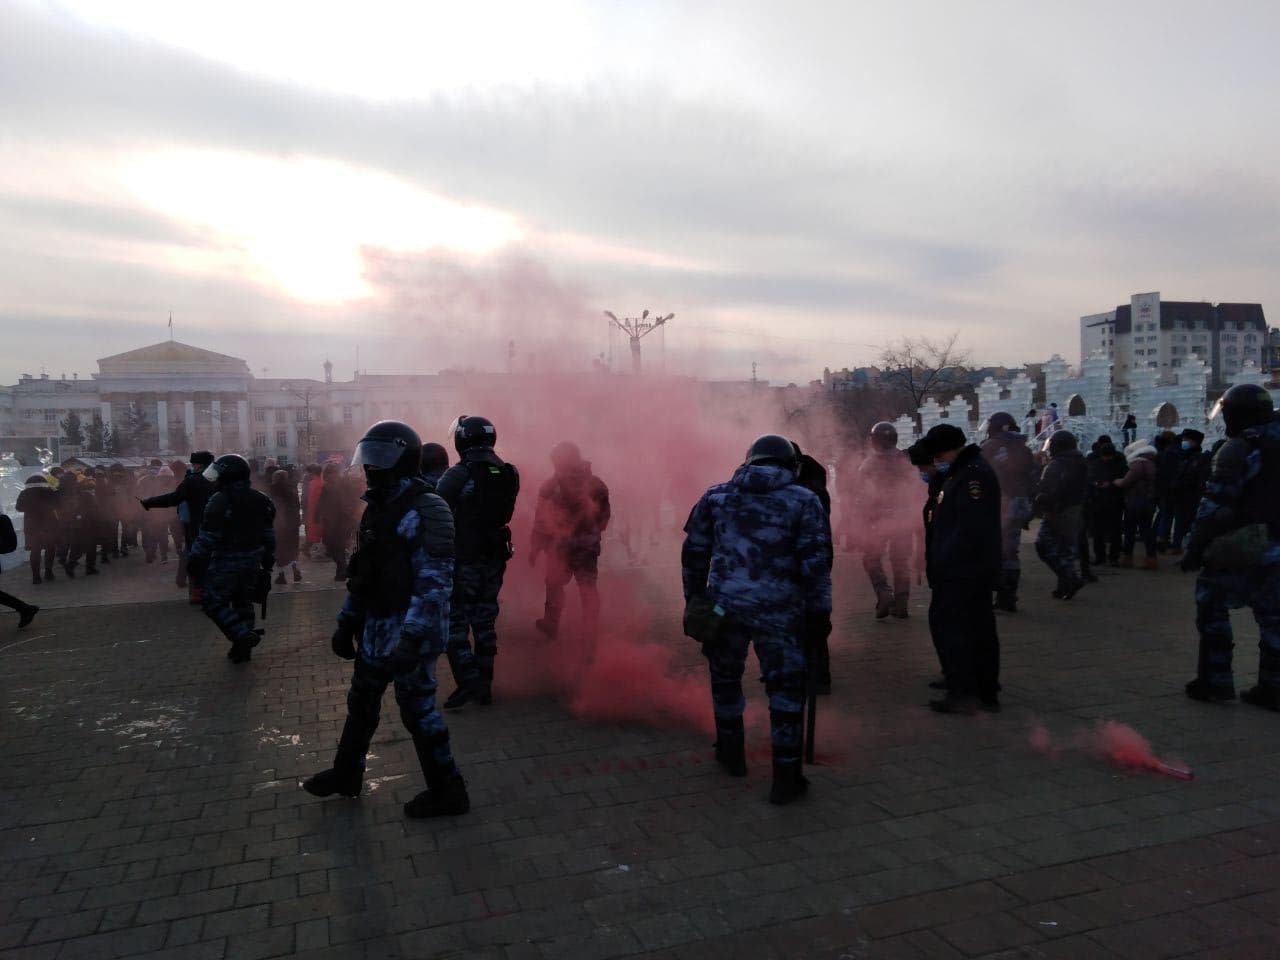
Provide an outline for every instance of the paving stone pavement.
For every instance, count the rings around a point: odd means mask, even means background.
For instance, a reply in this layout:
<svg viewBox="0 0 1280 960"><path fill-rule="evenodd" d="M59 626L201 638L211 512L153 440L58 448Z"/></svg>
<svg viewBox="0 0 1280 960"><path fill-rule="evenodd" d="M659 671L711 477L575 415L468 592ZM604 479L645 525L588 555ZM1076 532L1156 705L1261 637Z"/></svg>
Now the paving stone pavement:
<svg viewBox="0 0 1280 960"><path fill-rule="evenodd" d="M936 667L923 613L928 590L917 590L909 621L873 622L870 593L855 557L838 557L834 696L823 700L811 796L786 808L770 807L762 689L748 689L752 774L744 781L725 777L710 760L709 736L685 722L606 724L575 716L565 696L512 696L499 682L497 704L448 716L474 805L467 817L406 822L399 806L422 786L411 748L388 695L362 799L315 801L297 783L329 763L342 718L349 667L329 654L327 639L341 594L329 588L273 594L267 640L246 667L229 666L213 627L138 561L112 568L95 595L24 585L22 570L4 573L0 586L48 606L24 632L0 615L5 770L0 792L0 958L350 958L523 958L1274 957L1280 953L1280 785L1275 716L1242 704L1202 705L1181 694L1196 659L1190 577L1175 572L1111 571L1070 603L1051 601L1044 567L1029 561L1023 612L1002 618L1004 713L968 718L935 716L923 708ZM679 632L675 555L668 563L607 573L605 591L641 581L652 618L648 638L676 651L675 673L701 677L700 658ZM1194 782L1117 766L1096 746L1102 721L1132 724L1163 757L1194 769ZM498 672L526 669L538 649L531 626L538 598L526 589L504 607ZM1240 618L1239 683L1256 670L1256 627Z"/></svg>

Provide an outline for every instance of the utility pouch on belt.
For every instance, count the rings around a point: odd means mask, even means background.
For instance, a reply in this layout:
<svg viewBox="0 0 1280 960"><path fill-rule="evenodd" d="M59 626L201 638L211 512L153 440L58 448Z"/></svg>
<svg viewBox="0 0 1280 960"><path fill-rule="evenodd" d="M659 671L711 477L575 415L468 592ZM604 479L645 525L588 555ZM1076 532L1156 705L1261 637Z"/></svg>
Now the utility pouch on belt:
<svg viewBox="0 0 1280 960"><path fill-rule="evenodd" d="M1215 537L1204 550L1203 558L1205 565L1216 569L1232 571L1249 569L1260 566L1270 545L1267 524L1255 523L1243 526Z"/></svg>
<svg viewBox="0 0 1280 960"><path fill-rule="evenodd" d="M720 641L726 629L727 615L723 607L709 598L695 597L686 602L683 621L684 634L703 644L714 644Z"/></svg>

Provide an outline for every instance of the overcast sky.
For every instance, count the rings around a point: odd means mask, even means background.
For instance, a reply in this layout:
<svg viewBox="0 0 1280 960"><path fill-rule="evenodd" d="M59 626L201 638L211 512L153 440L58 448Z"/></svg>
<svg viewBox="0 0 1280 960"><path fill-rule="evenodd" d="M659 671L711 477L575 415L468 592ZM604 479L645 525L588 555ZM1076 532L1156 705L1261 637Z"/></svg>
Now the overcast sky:
<svg viewBox="0 0 1280 960"><path fill-rule="evenodd" d="M1279 310L1279 6L1273 2L799 2L395 3L126 0L0 1L0 383L26 372L93 372L97 358L167 338L170 311L178 340L243 357L272 376L317 376L327 356L344 378L356 367L388 373L458 366L504 369L512 340L518 365L584 367L601 352L625 363L625 344L611 343L601 311L676 313L667 330L645 341L646 362L713 375L799 381L875 359L879 346L904 334L960 335L979 361L1010 364L1078 354L1078 318L1156 289L1167 299L1253 301Z"/></svg>

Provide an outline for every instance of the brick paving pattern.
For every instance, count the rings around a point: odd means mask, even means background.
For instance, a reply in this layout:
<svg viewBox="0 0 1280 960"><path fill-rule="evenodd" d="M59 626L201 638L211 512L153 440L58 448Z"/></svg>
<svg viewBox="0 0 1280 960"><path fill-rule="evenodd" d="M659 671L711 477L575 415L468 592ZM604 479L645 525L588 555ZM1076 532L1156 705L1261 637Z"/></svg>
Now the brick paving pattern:
<svg viewBox="0 0 1280 960"><path fill-rule="evenodd" d="M554 697L502 698L501 672L519 660L499 657L499 703L448 717L474 806L465 818L406 822L399 806L422 786L411 748L388 695L362 799L315 801L297 781L329 763L343 716L348 667L331 656L327 640L340 595L329 588L330 566L308 566L308 585L273 593L268 638L248 667L229 666L213 628L158 571L130 558L93 584L29 586L19 568L0 583L47 608L21 633L2 615L4 775L0 795L0 958L547 958L1276 957L1280 952L1280 770L1276 716L1247 706L1193 704L1180 690L1195 668L1192 579L1175 572L1110 571L1069 604L1051 601L1044 567L1029 562L1023 612L1002 618L1004 713L968 718L935 716L923 708L936 667L918 590L909 621L872 622L870 592L854 557L838 558L834 696L821 702L819 757L809 798L786 808L770 808L762 689L748 689L751 777L733 781L710 763L709 736L691 729L584 721ZM1119 767L1090 747L1097 723L1131 723L1162 755L1192 767L1194 782ZM667 563L643 568L657 612L652 638L679 650L678 669L701 676L700 658L678 631L676 545ZM518 599L503 610L506 649L535 645L533 604ZM1240 617L1238 682L1256 670L1256 627Z"/></svg>

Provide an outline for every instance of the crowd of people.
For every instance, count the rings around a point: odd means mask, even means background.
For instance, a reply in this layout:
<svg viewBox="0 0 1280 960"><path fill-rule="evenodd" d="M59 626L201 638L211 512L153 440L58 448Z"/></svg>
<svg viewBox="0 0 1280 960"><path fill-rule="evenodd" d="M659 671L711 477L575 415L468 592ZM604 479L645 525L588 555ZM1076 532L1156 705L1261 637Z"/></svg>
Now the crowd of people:
<svg viewBox="0 0 1280 960"><path fill-rule="evenodd" d="M1043 449L1034 449L1012 415L992 415L980 446L952 423L937 424L905 452L891 423L876 423L862 452L838 465L835 538L825 469L785 436L758 437L731 478L706 490L689 513L681 555L685 632L699 642L708 663L717 762L734 777L746 775L743 678L749 648L757 654L769 703L773 772L770 802L788 804L808 791L802 769L816 696L830 692L831 574L836 546L858 551L875 597L874 618L907 619L913 578L930 586L928 623L941 669L929 707L940 714L1000 712L1000 654L996 612L1018 612L1023 532L1039 517L1035 552L1057 577L1051 599L1068 601L1094 578L1090 565L1132 566L1139 541L1145 570L1158 569L1161 552L1197 572L1198 670L1185 693L1200 701L1235 700L1229 609L1249 605L1262 630L1259 680L1240 699L1280 711L1280 426L1267 391L1244 384L1228 391L1221 406L1227 437L1208 452L1195 429L1117 444L1101 435L1085 454L1072 432L1050 418ZM156 462L136 477L120 466L91 477L56 469L30 480L17 506L26 516L33 582L48 580L56 564L71 578L82 558L88 574L140 547L148 562L166 558L171 542L195 597L231 643L228 658L245 663L264 632L254 626L253 602L294 572L302 544L323 544L347 590L330 645L335 655L354 662L346 720L332 765L303 784L314 796L358 796L385 689L392 684L428 786L404 807L410 818L464 813L470 804L437 697L436 661L444 654L457 685L442 709L493 704L499 598L513 548L510 524L520 489L519 472L496 453L497 429L484 417L464 416L451 429L457 460L398 420L375 423L359 443L350 469L331 463L298 471L269 464L256 479L243 457L196 452L174 485L178 465ZM599 626L598 560L611 513L608 488L575 444L563 441L551 450L552 475L538 490L528 562L545 557L545 607L535 629L551 640L559 634L567 584L577 581L582 610L580 633L590 636Z"/></svg>

